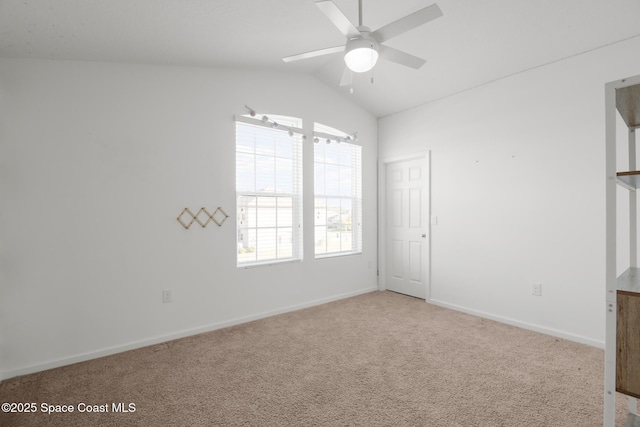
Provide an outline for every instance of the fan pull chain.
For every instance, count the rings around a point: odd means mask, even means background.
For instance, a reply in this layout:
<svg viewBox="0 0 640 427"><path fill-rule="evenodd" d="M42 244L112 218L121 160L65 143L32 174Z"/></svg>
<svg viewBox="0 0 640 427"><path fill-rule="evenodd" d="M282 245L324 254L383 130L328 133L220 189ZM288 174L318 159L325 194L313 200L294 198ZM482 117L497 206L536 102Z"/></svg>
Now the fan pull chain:
<svg viewBox="0 0 640 427"><path fill-rule="evenodd" d="M372 67L371 70L371 84L374 84L374 68L376 67ZM373 64L374 47L372 42L371 46L371 51L372 61L371 61Z"/></svg>
<svg viewBox="0 0 640 427"><path fill-rule="evenodd" d="M371 84L374 84L374 71L375 67L372 67L371 70L371 76L370 80ZM373 63L373 51L374 53L373 47L373 43L371 46L371 51L372 61Z"/></svg>

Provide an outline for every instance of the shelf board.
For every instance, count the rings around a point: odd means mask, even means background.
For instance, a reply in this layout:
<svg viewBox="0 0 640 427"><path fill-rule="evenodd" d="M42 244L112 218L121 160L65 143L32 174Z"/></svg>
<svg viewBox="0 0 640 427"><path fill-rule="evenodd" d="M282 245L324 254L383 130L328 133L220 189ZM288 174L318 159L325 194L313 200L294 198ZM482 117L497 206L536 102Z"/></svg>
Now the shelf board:
<svg viewBox="0 0 640 427"><path fill-rule="evenodd" d="M629 128L637 128L640 124L640 107L639 103L640 97L640 85L627 86L629 87L620 88L616 90L616 107L625 122Z"/></svg>
<svg viewBox="0 0 640 427"><path fill-rule="evenodd" d="M617 278L617 290L631 292L636 292L640 293L640 268L631 267L622 274Z"/></svg>
<svg viewBox="0 0 640 427"><path fill-rule="evenodd" d="M634 189L640 188L640 171L628 171L624 172L618 172L617 177L618 181L619 181Z"/></svg>

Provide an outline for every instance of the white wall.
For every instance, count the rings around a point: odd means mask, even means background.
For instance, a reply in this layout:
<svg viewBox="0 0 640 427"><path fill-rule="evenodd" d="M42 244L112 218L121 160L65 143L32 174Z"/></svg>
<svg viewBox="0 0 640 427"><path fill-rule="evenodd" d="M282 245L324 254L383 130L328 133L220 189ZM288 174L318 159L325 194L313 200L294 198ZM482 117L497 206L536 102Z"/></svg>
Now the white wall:
<svg viewBox="0 0 640 427"><path fill-rule="evenodd" d="M0 373L4 378L52 367L376 289L376 187L377 131L375 118L311 77L250 71L61 61L1 59L0 64L0 240L0 322ZM358 131L363 148L364 218L364 249L362 255L314 261L313 256L312 197L307 198L304 230L307 241L304 262L240 270L235 265L235 114L245 114L245 103L259 111L302 117L310 130L313 120L347 131ZM231 216L223 226L193 227L186 231L175 219L185 206L195 211L203 206L212 210L220 206ZM312 170L307 168L305 186L308 197L313 193ZM173 289L173 303L162 304L162 289ZM312 142L305 147L306 165L312 167Z"/></svg>
<svg viewBox="0 0 640 427"><path fill-rule="evenodd" d="M436 303L598 346L604 346L605 312L605 235L604 86L606 82L640 73L640 37L513 76L379 120L379 155L382 159L431 149L431 214L438 217L438 224L432 227L431 299ZM532 283L542 283L542 297L531 296Z"/></svg>

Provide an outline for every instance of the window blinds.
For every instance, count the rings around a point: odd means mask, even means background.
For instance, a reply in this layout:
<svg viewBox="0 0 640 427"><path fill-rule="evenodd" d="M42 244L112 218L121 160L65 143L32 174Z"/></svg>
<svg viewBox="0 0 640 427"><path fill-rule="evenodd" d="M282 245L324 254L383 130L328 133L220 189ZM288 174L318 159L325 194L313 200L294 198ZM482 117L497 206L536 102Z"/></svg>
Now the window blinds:
<svg viewBox="0 0 640 427"><path fill-rule="evenodd" d="M237 266L244 266L302 259L302 135L294 128L280 129L266 126L258 120L242 117L236 119L236 185L237 207Z"/></svg>
<svg viewBox="0 0 640 427"><path fill-rule="evenodd" d="M314 145L314 221L315 229L314 236L316 257L322 257L353 253L358 253L362 251L362 209L361 146L349 143L330 143L319 142Z"/></svg>

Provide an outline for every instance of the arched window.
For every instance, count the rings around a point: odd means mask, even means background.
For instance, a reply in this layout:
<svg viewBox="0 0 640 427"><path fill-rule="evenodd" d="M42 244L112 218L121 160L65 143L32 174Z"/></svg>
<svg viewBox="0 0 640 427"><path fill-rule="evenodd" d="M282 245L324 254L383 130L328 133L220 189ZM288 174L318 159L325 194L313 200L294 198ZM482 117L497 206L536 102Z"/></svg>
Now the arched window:
<svg viewBox="0 0 640 427"><path fill-rule="evenodd" d="M316 258L358 253L362 252L362 197L361 146L353 142L353 138L345 133L322 124L314 123L314 236Z"/></svg>

